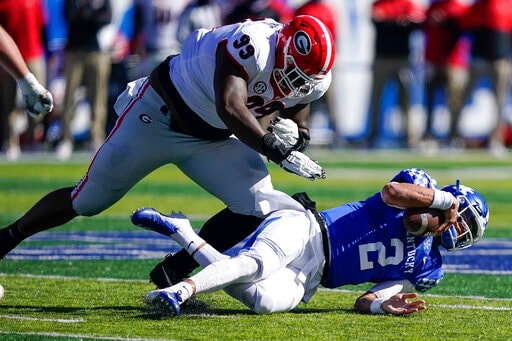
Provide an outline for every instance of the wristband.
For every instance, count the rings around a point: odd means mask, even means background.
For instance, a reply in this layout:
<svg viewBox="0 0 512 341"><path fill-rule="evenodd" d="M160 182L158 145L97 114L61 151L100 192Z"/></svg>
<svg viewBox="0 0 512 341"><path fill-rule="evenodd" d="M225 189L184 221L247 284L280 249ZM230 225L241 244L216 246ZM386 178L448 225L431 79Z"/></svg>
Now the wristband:
<svg viewBox="0 0 512 341"><path fill-rule="evenodd" d="M451 193L437 189L434 189L434 196L432 204L431 203L430 208L445 210L449 209L452 205L454 200L454 196Z"/></svg>
<svg viewBox="0 0 512 341"><path fill-rule="evenodd" d="M16 80L17 83L20 88L24 91L31 89L33 84L37 84L39 83L35 76L31 73L29 72L28 74L23 77Z"/></svg>
<svg viewBox="0 0 512 341"><path fill-rule="evenodd" d="M382 307L382 303L383 303L385 299L381 298L376 298L371 302L370 309L371 313L376 314L385 314L385 312L383 308Z"/></svg>

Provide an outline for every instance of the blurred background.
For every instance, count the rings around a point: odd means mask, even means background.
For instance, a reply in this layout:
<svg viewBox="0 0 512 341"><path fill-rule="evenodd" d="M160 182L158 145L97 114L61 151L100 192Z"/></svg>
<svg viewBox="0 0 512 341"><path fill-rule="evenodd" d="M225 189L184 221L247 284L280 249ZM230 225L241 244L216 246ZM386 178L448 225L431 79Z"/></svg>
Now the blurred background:
<svg viewBox="0 0 512 341"><path fill-rule="evenodd" d="M30 119L24 112L20 96L4 90L0 91L1 157L14 162L24 154L52 152L59 161L66 161L76 151L95 152L118 118L113 109L113 103L129 81L146 75L168 54L179 53L181 44L192 30L202 27L208 28L252 18L271 17L286 24L296 14L311 14L324 21L331 30L337 43L337 56L333 71L333 83L325 96L314 103L310 124L313 146L334 149L411 149L428 154L469 149L484 149L497 158L509 157L512 140L512 100L510 95L512 42L512 0L327 0L323 1L283 0L111 0L0 0L0 24L13 36L31 70L53 93L56 105L52 113L41 120ZM0 89L15 89L15 82L6 74L0 71Z"/></svg>

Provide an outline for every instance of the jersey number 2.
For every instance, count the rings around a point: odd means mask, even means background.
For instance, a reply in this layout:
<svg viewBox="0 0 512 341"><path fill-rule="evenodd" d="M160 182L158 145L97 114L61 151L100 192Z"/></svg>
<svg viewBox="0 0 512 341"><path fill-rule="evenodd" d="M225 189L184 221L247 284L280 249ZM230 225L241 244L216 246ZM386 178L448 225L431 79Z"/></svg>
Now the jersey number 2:
<svg viewBox="0 0 512 341"><path fill-rule="evenodd" d="M388 265L398 265L404 258L404 247L403 243L400 239L392 238L390 241L390 248L393 250L387 250L385 245L380 242L359 245L359 254L361 271L362 270L374 269L374 262L369 259L369 254L372 253L377 252L377 261L380 266L384 267ZM394 255L388 255L388 251L390 254L394 252Z"/></svg>

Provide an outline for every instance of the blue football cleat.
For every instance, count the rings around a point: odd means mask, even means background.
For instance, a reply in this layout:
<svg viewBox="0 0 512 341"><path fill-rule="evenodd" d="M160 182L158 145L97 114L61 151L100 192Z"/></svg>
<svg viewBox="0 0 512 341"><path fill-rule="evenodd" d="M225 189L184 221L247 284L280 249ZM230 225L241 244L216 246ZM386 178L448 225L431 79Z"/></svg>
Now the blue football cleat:
<svg viewBox="0 0 512 341"><path fill-rule="evenodd" d="M180 314L180 302L182 302L181 294L180 291L176 292L164 290L155 290L147 293L143 296L143 301L146 305L147 312L154 315L170 317L176 316Z"/></svg>
<svg viewBox="0 0 512 341"><path fill-rule="evenodd" d="M177 225L173 224L172 219L183 219L188 220L186 216L181 213L172 212L172 214L168 215L162 214L152 208L142 208L134 212L131 217L131 220L134 225L142 227L148 230L151 230L161 234L169 237L178 231Z"/></svg>

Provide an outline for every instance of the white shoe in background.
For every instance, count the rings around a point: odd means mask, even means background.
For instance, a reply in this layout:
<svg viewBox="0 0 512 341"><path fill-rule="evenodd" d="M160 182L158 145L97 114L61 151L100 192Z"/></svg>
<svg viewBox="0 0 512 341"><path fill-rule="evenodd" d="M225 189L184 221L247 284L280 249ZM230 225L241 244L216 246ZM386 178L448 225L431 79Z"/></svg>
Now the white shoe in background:
<svg viewBox="0 0 512 341"><path fill-rule="evenodd" d="M64 140L57 146L56 153L57 159L61 161L65 161L69 159L71 157L73 150L73 146L72 142L68 140Z"/></svg>
<svg viewBox="0 0 512 341"><path fill-rule="evenodd" d="M13 145L15 146L9 146L6 152L6 157L8 161L15 161L19 159L21 155L21 151L19 146L17 145Z"/></svg>

